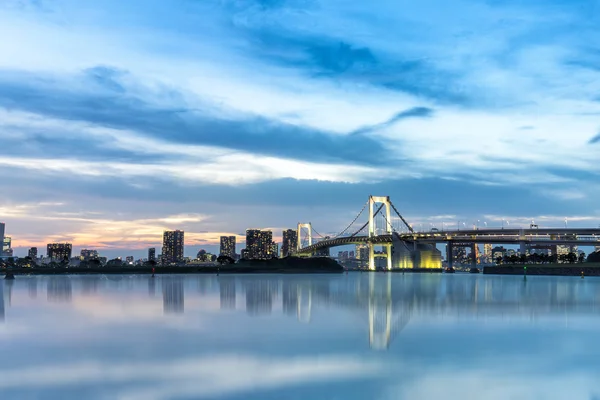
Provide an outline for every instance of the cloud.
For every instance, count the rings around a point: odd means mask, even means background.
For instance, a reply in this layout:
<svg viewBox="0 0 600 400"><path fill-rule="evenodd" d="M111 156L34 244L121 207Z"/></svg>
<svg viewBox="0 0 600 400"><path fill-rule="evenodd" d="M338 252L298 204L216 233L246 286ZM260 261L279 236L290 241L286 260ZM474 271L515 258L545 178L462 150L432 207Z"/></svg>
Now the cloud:
<svg viewBox="0 0 600 400"><path fill-rule="evenodd" d="M289 359L266 358L248 355L224 355L206 356L202 358L176 359L155 364L151 362L139 363L119 363L83 362L78 364L52 365L2 371L0 375L0 387L6 389L23 387L23 376L37 376L29 388L48 388L69 386L75 384L89 386L109 383L114 387L119 398L131 400L140 399L164 399L178 397L195 397L204 398L217 395L230 394L259 389L266 390L307 383L344 381L351 379L372 377L381 370L380 364L347 356L300 357Z"/></svg>
<svg viewBox="0 0 600 400"><path fill-rule="evenodd" d="M599 134L595 136L588 141L588 144L593 144L600 143L600 134Z"/></svg>
<svg viewBox="0 0 600 400"><path fill-rule="evenodd" d="M284 123L254 115L247 115L229 110L222 110L216 115L214 110L196 100L200 108L181 102L183 95L165 87L157 92L149 92L143 88L126 91L125 84L119 79L127 73L106 67L96 67L86 71L83 77L77 76L65 80L43 79L20 74L10 74L0 77L0 107L11 110L19 110L52 118L79 121L112 129L137 131L151 137L175 143L196 145L201 144L245 151L257 154L332 163L351 158L354 163L373 165L384 163L387 158L380 142L360 134L340 135ZM102 88L99 92L78 87L90 81ZM165 101L165 96L178 105L167 107L156 104ZM360 151L365 147L369 148L369 152ZM154 99L154 105L147 100Z"/></svg>

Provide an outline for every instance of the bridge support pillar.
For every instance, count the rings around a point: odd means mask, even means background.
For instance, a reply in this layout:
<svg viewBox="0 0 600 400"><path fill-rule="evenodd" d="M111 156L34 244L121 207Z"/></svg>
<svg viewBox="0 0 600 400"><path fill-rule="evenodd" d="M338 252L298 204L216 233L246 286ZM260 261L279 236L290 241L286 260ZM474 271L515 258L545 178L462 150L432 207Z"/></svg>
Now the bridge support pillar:
<svg viewBox="0 0 600 400"><path fill-rule="evenodd" d="M472 243L471 248L471 259L472 267L475 268L477 267L477 262L478 250L477 245L476 243Z"/></svg>
<svg viewBox="0 0 600 400"><path fill-rule="evenodd" d="M453 266L453 246L452 242L447 242L446 249L446 258L448 266L448 268L452 268Z"/></svg>
<svg viewBox="0 0 600 400"><path fill-rule="evenodd" d="M374 206L376 203L383 204L385 207L386 212L385 216L386 220L386 224L385 231L387 234L391 234L393 230L391 223L391 217L390 198L387 196L369 196L369 222L368 226L369 230L369 237L376 236L376 228L374 218Z"/></svg>
<svg viewBox="0 0 600 400"><path fill-rule="evenodd" d="M386 244L385 246L386 250L387 266L387 270L391 270L392 268L392 244Z"/></svg>
<svg viewBox="0 0 600 400"><path fill-rule="evenodd" d="M375 256L374 247L375 247L373 243L369 242L368 244L369 254L369 270L373 271L376 269L375 266Z"/></svg>
<svg viewBox="0 0 600 400"><path fill-rule="evenodd" d="M306 229L307 232L308 246L312 246L312 227L311 223L298 223L297 228L297 249L295 250L300 250L302 247L302 228Z"/></svg>

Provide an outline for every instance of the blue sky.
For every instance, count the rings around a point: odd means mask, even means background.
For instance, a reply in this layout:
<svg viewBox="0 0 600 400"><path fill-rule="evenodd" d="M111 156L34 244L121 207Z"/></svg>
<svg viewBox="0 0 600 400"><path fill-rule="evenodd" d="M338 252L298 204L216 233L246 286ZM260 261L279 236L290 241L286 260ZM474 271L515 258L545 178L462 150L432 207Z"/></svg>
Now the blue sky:
<svg viewBox="0 0 600 400"><path fill-rule="evenodd" d="M389 195L410 223L425 225L479 220L498 226L503 217L516 224L562 225L566 216L572 226L599 226L600 78L600 39L597 34L600 6L595 1L386 1L357 2L342 0L153 0L145 1L5 0L0 3L0 107L0 216L17 247L68 240L81 247L97 247L111 254L158 244L163 229L186 229L189 255L201 247L211 249L220 234L243 232L248 226L281 230L309 220L320 233L342 230L370 195Z"/></svg>

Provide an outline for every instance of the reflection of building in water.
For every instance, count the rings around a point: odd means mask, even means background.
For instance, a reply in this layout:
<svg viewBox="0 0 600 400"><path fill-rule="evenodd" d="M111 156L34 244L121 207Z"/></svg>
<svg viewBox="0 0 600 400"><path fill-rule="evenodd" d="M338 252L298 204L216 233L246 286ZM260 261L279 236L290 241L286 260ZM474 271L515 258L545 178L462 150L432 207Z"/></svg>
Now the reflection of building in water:
<svg viewBox="0 0 600 400"><path fill-rule="evenodd" d="M163 310L165 314L182 313L184 312L184 292L183 281L178 278L164 278L162 283L163 295Z"/></svg>
<svg viewBox="0 0 600 400"><path fill-rule="evenodd" d="M233 278L223 277L219 280L220 296L220 305L221 309L236 309L236 290L235 281Z"/></svg>
<svg viewBox="0 0 600 400"><path fill-rule="evenodd" d="M264 314L270 314L272 311L272 286L270 281L257 280L257 281L248 282L246 288L246 310L248 314L254 316Z"/></svg>
<svg viewBox="0 0 600 400"><path fill-rule="evenodd" d="M283 312L287 315L296 315L298 307L298 289L297 284L288 279L283 281L282 288L282 304Z"/></svg>
<svg viewBox="0 0 600 400"><path fill-rule="evenodd" d="M47 287L47 300L50 302L71 302L72 298L72 288L71 279L68 277L51 277L48 282Z"/></svg>
<svg viewBox="0 0 600 400"><path fill-rule="evenodd" d="M37 298L37 279L34 275L33 277L30 277L28 281L28 289L29 297L33 299Z"/></svg>
<svg viewBox="0 0 600 400"><path fill-rule="evenodd" d="M91 275L93 276L85 276L81 277L82 288L82 292L84 295L88 295L97 293L100 280L101 279L97 276Z"/></svg>

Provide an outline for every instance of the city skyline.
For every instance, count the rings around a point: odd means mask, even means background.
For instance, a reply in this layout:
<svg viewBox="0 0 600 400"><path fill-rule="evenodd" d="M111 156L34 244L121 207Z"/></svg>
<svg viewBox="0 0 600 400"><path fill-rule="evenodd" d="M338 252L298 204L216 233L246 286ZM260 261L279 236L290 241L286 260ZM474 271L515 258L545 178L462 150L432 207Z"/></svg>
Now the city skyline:
<svg viewBox="0 0 600 400"><path fill-rule="evenodd" d="M161 248L163 231L180 229L186 232L186 256L202 248L217 254L220 236L234 236L241 244L247 227L272 230L281 244L280 232L310 220L322 234L340 231L369 193L391 195L409 221L416 226L464 221L468 225L478 220L499 227L503 218L516 226L562 226L566 216L570 227L600 226L600 170L596 161L600 149L599 100L600 85L594 16L598 6L585 0L575 8L560 0L474 3L466 0L451 4L438 0L410 5L406 13L397 13L397 4L384 0L365 3L338 0L229 2L212 0L177 3L155 0L149 8L139 1L87 3L70 0L9 0L0 3L0 35L14 39L0 42L0 169L0 214L16 255L25 255L29 247L45 248L48 243L72 242L74 251L89 247L110 255L143 255L149 247Z"/></svg>

